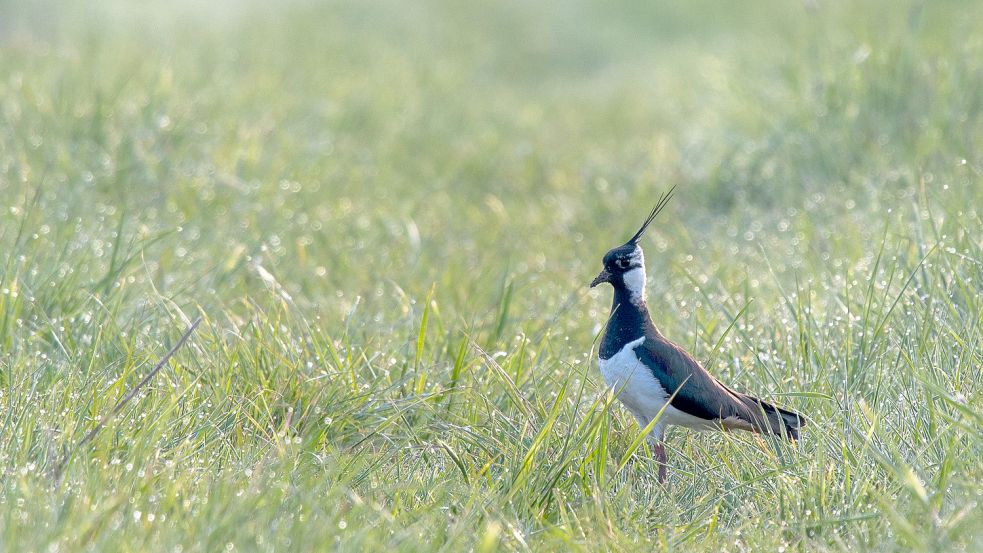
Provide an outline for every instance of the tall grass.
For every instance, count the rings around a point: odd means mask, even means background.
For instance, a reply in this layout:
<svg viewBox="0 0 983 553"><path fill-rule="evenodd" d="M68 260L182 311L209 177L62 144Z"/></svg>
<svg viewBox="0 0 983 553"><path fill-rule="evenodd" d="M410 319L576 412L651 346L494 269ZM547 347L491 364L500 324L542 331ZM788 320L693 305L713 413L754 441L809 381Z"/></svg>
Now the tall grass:
<svg viewBox="0 0 983 553"><path fill-rule="evenodd" d="M0 11L0 545L10 551L435 550L951 551L983 549L983 404L981 400L983 236L983 40L977 3L647 3L370 2L129 6L125 3L12 2ZM651 306L658 326L727 383L805 412L811 422L796 445L745 434L669 433L670 481L665 487L631 417L605 392L596 370L594 342L608 312L609 292L586 290L605 249L623 242L668 183L679 185L677 197L646 238ZM115 417L112 412L199 316L203 321L189 341Z"/></svg>

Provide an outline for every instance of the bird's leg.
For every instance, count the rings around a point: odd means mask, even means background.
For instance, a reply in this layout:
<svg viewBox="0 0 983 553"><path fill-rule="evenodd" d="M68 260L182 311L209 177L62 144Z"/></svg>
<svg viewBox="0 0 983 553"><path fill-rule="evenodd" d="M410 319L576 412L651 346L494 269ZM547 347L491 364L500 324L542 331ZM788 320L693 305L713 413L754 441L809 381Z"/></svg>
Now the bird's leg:
<svg viewBox="0 0 983 553"><path fill-rule="evenodd" d="M654 449L657 461L659 466L658 478L659 484L665 484L667 479L667 459L663 442L660 440L655 444Z"/></svg>
<svg viewBox="0 0 983 553"><path fill-rule="evenodd" d="M653 450L659 467L658 472L658 480L660 484L665 484L667 477L667 458L664 446L665 425L656 425L649 433L646 437L646 441ZM648 421L642 424L643 420L639 420L639 424L644 428L648 426Z"/></svg>

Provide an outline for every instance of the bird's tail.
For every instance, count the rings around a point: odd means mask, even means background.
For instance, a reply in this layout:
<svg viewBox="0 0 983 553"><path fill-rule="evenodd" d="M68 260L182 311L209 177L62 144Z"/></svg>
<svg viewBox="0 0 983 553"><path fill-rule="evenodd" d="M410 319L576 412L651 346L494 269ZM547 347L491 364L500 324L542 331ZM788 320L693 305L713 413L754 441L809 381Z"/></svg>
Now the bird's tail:
<svg viewBox="0 0 983 553"><path fill-rule="evenodd" d="M752 423L756 432L769 433L786 437L791 440L798 440L800 428L806 425L807 419L798 413L778 407L772 404L745 394L739 394L739 398L749 409L753 418Z"/></svg>

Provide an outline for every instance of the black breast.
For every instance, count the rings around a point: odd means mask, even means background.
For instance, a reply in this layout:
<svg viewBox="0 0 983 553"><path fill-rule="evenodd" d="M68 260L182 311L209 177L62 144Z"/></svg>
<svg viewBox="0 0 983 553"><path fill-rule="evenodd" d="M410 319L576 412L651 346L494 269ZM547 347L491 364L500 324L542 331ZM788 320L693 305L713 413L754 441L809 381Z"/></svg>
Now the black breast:
<svg viewBox="0 0 983 553"><path fill-rule="evenodd" d="M600 359L608 359L616 354L628 343L646 335L650 326L654 331L654 326L644 305L639 306L630 301L630 294L624 287L615 287L615 291L611 314L601 340L599 355Z"/></svg>

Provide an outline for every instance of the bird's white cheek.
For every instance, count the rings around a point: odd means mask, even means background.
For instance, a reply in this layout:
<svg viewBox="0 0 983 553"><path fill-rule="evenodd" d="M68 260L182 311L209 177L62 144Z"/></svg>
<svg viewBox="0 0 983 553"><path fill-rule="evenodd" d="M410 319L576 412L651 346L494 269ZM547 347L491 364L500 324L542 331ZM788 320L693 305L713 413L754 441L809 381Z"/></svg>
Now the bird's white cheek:
<svg viewBox="0 0 983 553"><path fill-rule="evenodd" d="M623 274L623 278L625 285L633 300L644 300L645 284L645 273L643 268L635 268Z"/></svg>

